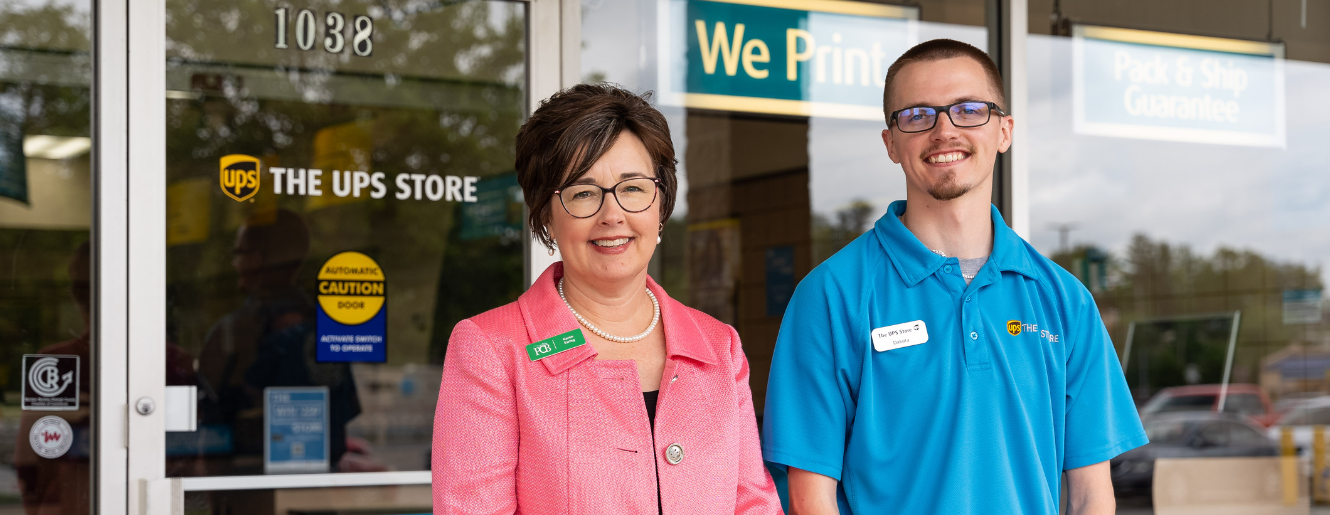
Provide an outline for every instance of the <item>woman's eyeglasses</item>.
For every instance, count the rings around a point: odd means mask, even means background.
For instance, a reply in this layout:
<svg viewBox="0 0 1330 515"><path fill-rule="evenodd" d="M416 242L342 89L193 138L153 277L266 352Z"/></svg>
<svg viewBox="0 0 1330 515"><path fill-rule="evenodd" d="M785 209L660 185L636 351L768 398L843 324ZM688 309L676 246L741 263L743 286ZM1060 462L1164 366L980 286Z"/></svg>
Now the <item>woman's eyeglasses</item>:
<svg viewBox="0 0 1330 515"><path fill-rule="evenodd" d="M613 195L620 206L625 212L636 213L644 211L654 203L659 185L659 178L635 178L622 181L608 189L594 184L577 184L555 192L559 197L564 209L574 218L588 218L595 215L602 207L606 193Z"/></svg>
<svg viewBox="0 0 1330 515"><path fill-rule="evenodd" d="M953 125L959 128L967 128L985 125L990 120L992 113L996 112L1000 117L1007 114L993 102L966 101L944 106L917 106L899 110L891 113L890 119L902 133L915 133L931 130L937 123L939 112L945 112Z"/></svg>

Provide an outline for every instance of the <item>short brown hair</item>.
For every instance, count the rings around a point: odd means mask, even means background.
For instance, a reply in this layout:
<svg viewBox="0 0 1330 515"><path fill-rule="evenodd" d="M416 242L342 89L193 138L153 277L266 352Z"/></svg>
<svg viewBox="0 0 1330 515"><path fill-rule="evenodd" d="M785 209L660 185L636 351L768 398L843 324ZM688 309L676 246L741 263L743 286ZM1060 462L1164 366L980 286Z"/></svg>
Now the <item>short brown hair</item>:
<svg viewBox="0 0 1330 515"><path fill-rule="evenodd" d="M650 155L660 183L659 196L662 223L671 216L676 194L676 159L668 125L663 115L648 103L650 92L640 96L613 84L580 84L563 90L544 100L522 127L516 137L516 174L529 212L528 221L533 235L549 249L555 244L546 227L550 219L554 193L573 184L611 148L622 132L629 131L640 139Z"/></svg>
<svg viewBox="0 0 1330 515"><path fill-rule="evenodd" d="M1002 79L999 69L987 53L967 43L949 39L935 39L918 44L908 50L889 66L885 80L883 99L883 107L888 127L892 124L891 116L892 108L889 104L893 81L903 67L914 62L926 62L963 57L967 57L979 63L984 70L993 91L998 97L993 101L1002 109L1006 110L1005 96Z"/></svg>

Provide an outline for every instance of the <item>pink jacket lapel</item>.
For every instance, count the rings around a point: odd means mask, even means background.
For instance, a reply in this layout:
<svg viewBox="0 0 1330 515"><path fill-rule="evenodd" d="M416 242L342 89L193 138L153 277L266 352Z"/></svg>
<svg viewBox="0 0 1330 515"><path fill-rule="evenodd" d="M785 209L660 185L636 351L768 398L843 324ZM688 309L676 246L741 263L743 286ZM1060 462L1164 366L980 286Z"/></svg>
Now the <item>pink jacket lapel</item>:
<svg viewBox="0 0 1330 515"><path fill-rule="evenodd" d="M563 275L562 261L549 266L526 292L519 298L518 303L531 343L582 328L557 293L557 282ZM656 296L661 305L662 327L666 334L667 358L683 357L709 364L716 364L718 360L712 347L690 315L689 308L671 298L652 278L648 277L647 286ZM590 344L579 347L544 358L540 360L552 375L557 375L586 360L593 358L598 354Z"/></svg>

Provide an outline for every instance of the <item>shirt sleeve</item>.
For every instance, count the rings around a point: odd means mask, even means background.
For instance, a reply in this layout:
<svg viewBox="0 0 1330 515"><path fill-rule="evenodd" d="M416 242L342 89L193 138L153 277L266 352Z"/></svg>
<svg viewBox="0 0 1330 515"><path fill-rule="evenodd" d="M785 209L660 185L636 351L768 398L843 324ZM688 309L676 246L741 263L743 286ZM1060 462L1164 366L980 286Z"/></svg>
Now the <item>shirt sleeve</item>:
<svg viewBox="0 0 1330 515"><path fill-rule="evenodd" d="M435 419L432 453L432 489L435 514L516 514L516 468L518 453L518 425L513 385L508 365L502 361L481 329L468 319L455 326L447 348Z"/></svg>
<svg viewBox="0 0 1330 515"><path fill-rule="evenodd" d="M853 406L845 377L837 363L836 343L848 339L847 328L836 303L844 301L839 294L830 295L825 273L816 270L799 284L785 312L774 350L768 384L763 423L763 455L767 461L816 473L839 480L842 472L850 418Z"/></svg>
<svg viewBox="0 0 1330 515"><path fill-rule="evenodd" d="M769 515L782 513L781 503L771 475L764 465L755 420L750 383L750 370L748 362L743 352L739 334L730 326L732 362L737 365L735 377L736 387L739 394L737 398L737 413L740 423L741 438L739 462L739 473L735 509L735 514Z"/></svg>
<svg viewBox="0 0 1330 515"><path fill-rule="evenodd" d="M1066 388L1065 441L1063 469L1068 470L1103 462L1148 442L1124 376L1117 354L1096 307L1088 292L1082 291L1081 299L1074 301L1074 314L1065 331L1075 338L1068 341L1069 351L1066 368Z"/></svg>

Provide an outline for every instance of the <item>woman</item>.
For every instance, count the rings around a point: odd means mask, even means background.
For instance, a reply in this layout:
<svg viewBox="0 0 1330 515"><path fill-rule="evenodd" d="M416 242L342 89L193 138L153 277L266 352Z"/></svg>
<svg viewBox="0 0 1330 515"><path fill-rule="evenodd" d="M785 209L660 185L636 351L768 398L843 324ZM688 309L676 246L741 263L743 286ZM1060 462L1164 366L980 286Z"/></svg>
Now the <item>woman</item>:
<svg viewBox="0 0 1330 515"><path fill-rule="evenodd" d="M642 98L611 85L579 85L556 94L542 104L517 134L516 168L536 238L564 260L550 266L516 302L458 323L449 340L435 422L432 469L434 513L615 514L780 514L777 492L762 462L748 381L749 367L734 329L674 300L647 275L647 267L675 202L675 154L664 117Z"/></svg>

